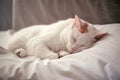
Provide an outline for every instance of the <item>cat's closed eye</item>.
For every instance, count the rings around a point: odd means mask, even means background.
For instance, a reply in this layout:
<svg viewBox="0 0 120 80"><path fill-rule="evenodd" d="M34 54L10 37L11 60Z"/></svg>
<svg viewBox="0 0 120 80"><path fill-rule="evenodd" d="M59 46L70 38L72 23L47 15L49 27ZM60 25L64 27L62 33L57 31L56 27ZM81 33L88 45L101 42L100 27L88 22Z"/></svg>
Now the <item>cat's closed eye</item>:
<svg viewBox="0 0 120 80"><path fill-rule="evenodd" d="M76 39L74 37L73 40L74 44L76 41Z"/></svg>
<svg viewBox="0 0 120 80"><path fill-rule="evenodd" d="M83 47L84 45L82 43L80 47Z"/></svg>

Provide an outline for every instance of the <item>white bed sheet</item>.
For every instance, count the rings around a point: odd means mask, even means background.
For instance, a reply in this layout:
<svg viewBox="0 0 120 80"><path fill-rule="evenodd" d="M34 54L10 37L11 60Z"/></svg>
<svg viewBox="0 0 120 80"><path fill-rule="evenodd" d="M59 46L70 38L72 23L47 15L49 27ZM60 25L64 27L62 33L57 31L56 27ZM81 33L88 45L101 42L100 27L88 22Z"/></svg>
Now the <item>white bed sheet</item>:
<svg viewBox="0 0 120 80"><path fill-rule="evenodd" d="M11 37L10 32L12 30L7 30L9 31L0 31L0 46L5 47L5 44L9 39Z"/></svg>
<svg viewBox="0 0 120 80"><path fill-rule="evenodd" d="M98 42L91 48L90 48L78 53L69 55L64 57L60 59L48 60L49 59L43 60L38 59L40 58L34 57L18 58L18 57L11 53L7 51L2 48L0 48L0 80L120 80L120 24L109 24L105 25L96 25L97 28L104 32L108 32L110 34ZM2 42L3 43L5 43L6 40Z"/></svg>

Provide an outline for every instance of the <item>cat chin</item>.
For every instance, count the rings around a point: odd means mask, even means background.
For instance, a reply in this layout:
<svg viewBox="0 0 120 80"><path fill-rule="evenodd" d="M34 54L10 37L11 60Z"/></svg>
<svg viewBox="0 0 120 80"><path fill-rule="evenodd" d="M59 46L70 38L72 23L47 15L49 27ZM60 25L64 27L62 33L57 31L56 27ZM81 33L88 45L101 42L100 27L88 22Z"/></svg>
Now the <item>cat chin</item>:
<svg viewBox="0 0 120 80"><path fill-rule="evenodd" d="M76 53L84 50L88 48L86 47L80 47L80 48L76 50L72 50L72 53Z"/></svg>
<svg viewBox="0 0 120 80"><path fill-rule="evenodd" d="M83 50L77 50L75 51L70 52L72 53L76 53L81 51Z"/></svg>

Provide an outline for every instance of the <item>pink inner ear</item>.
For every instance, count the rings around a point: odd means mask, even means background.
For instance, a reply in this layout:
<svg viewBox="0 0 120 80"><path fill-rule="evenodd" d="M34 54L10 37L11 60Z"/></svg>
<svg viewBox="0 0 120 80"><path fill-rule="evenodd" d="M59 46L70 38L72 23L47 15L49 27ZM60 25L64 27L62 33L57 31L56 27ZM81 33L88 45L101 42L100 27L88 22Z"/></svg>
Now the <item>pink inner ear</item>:
<svg viewBox="0 0 120 80"><path fill-rule="evenodd" d="M109 34L107 33L102 33L95 36L96 41L97 40L99 40L105 36Z"/></svg>
<svg viewBox="0 0 120 80"><path fill-rule="evenodd" d="M88 31L88 23L84 21L83 21L80 19L79 18L76 14L74 20L73 26L74 25L73 27L75 27L79 28L79 32L83 33L87 33Z"/></svg>
<svg viewBox="0 0 120 80"><path fill-rule="evenodd" d="M80 24L79 18L76 14L74 20L74 26L75 24L77 28L78 26L79 28Z"/></svg>

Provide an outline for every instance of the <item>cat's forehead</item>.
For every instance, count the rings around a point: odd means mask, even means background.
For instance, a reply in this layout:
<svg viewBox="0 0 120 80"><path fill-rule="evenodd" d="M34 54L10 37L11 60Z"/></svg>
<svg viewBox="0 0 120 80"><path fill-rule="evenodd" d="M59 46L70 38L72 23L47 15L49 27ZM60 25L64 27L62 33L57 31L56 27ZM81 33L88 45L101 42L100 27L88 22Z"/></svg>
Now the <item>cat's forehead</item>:
<svg viewBox="0 0 120 80"><path fill-rule="evenodd" d="M79 33L79 37L82 39L85 38L88 39L86 38L90 39L91 38L98 33L97 29L95 27L91 26L88 27L88 32L84 33Z"/></svg>
<svg viewBox="0 0 120 80"><path fill-rule="evenodd" d="M96 32L97 30L94 26L94 25L86 23L83 27L85 28L81 29L81 31L79 31L80 33L84 35L85 34L90 34Z"/></svg>

